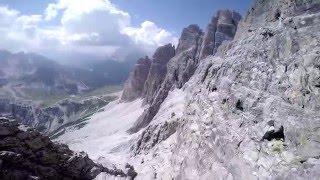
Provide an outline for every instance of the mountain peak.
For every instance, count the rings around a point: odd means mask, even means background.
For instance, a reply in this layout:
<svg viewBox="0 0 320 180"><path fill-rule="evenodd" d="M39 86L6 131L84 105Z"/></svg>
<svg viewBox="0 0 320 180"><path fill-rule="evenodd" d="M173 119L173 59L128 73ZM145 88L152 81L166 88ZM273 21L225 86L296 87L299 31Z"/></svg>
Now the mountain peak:
<svg viewBox="0 0 320 180"><path fill-rule="evenodd" d="M177 51L176 53L178 54L186 50L187 50L196 44L198 40L203 33L199 26L194 24L192 24L187 27L183 29L181 36L179 40L179 45L178 43Z"/></svg>
<svg viewBox="0 0 320 180"><path fill-rule="evenodd" d="M174 46L170 43L165 45L164 45L157 48L153 56L153 61L152 59L153 63L155 63L166 64L174 55L175 54L175 50Z"/></svg>
<svg viewBox="0 0 320 180"><path fill-rule="evenodd" d="M137 62L132 73L130 75L128 79L125 84L123 93L121 97L121 100L124 101L131 101L141 97L143 90L144 85L149 73L149 70L151 65L151 61L147 55L145 58L140 58Z"/></svg>

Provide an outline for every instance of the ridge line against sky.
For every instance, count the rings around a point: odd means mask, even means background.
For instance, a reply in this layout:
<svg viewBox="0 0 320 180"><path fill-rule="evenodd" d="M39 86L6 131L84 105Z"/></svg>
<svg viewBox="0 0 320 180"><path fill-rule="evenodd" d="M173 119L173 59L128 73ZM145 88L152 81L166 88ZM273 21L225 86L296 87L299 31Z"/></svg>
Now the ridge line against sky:
<svg viewBox="0 0 320 180"><path fill-rule="evenodd" d="M252 0L244 0L239 3L239 0L170 0L157 1L145 0L32 0L0 0L0 49L6 49L15 52L20 51L33 52L41 54L64 63L71 62L75 62L88 59L96 60L113 59L122 61L131 60L145 54L151 55L156 47L169 43L177 44L180 33L183 27L193 23L199 24L203 28L209 21L215 11L228 8L236 10L244 13L250 5Z"/></svg>

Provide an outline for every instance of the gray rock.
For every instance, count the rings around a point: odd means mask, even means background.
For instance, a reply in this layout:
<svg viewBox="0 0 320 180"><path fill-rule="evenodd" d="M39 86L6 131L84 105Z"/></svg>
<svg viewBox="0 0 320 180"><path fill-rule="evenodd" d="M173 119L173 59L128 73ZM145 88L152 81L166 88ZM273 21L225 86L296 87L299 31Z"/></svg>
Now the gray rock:
<svg viewBox="0 0 320 180"><path fill-rule="evenodd" d="M113 173L109 173L113 171L118 172L123 172L122 177L127 177L132 180L136 175L132 166L128 172L126 173L119 169L112 170L95 163L84 153L77 154L71 151L67 146L53 143L49 140L49 138L42 135L34 130L29 130L26 132L19 130L17 124L13 122L2 120L4 121L0 121L0 128L9 127L8 130L17 133L7 133L6 138L0 138L0 179L8 180L13 179L21 180L26 179L47 179L51 180L70 179L77 179L81 180L94 179L100 172L104 172L114 175Z"/></svg>
<svg viewBox="0 0 320 180"><path fill-rule="evenodd" d="M200 64L192 78L187 82L183 88L188 93L183 124L177 130L177 141L173 150L173 163L169 165L179 170L173 178L178 179L204 179L208 177L214 177L218 179L230 178L237 179L318 179L320 166L319 149L320 106L320 92L314 83L320 76L320 71L315 64L320 54L320 9L316 11L320 1L288 1L284 0L268 1L258 0L238 29L237 38L217 50L222 52L213 57L209 57Z"/></svg>
<svg viewBox="0 0 320 180"><path fill-rule="evenodd" d="M133 150L134 155L137 155L146 152L154 147L159 143L166 140L168 138L173 134L175 133L179 123L175 121L171 121L173 122L166 122L161 124L153 125L148 126L142 133L139 138L136 144L134 145Z"/></svg>
<svg viewBox="0 0 320 180"><path fill-rule="evenodd" d="M31 150L36 151L47 146L49 143L49 138L35 137L37 138L30 139L25 141L26 144Z"/></svg>
<svg viewBox="0 0 320 180"><path fill-rule="evenodd" d="M313 13L320 10L319 0L308 0L304 1L300 0L272 0L268 1L260 0L255 0L253 7L249 10L247 15L244 20L240 25L241 29L238 33L239 35L244 33L251 32L255 30L260 27L264 26L266 23L270 23L274 22L281 21L289 17L293 17L305 13Z"/></svg>
<svg viewBox="0 0 320 180"><path fill-rule="evenodd" d="M221 10L217 12L217 13L212 19L206 30L202 44L202 48L200 54L200 59L204 59L205 58L209 55L211 55L215 54L218 48L222 43L223 41L228 40L232 40L235 35L239 21L241 20L241 15L238 13L233 11L227 10Z"/></svg>
<svg viewBox="0 0 320 180"><path fill-rule="evenodd" d="M171 45L173 44L168 44L158 48L155 52L153 56L151 65L149 73L147 79L145 83L143 92L144 102L147 103L152 103L154 97L158 91L166 75L167 71L167 64L171 58L175 55L175 50L174 46Z"/></svg>
<svg viewBox="0 0 320 180"><path fill-rule="evenodd" d="M29 138L30 136L30 134L26 132L19 132L17 135L17 137L21 140L25 140Z"/></svg>
<svg viewBox="0 0 320 180"><path fill-rule="evenodd" d="M136 175L137 177L137 173L134 169L134 167L129 164L126 164L125 168L126 168L127 173L125 174L128 174L131 178L132 180L135 179Z"/></svg>
<svg viewBox="0 0 320 180"><path fill-rule="evenodd" d="M2 126L1 128L0 126L0 136L7 136L12 135L16 133L17 132L13 131L13 129L9 127Z"/></svg>
<svg viewBox="0 0 320 180"><path fill-rule="evenodd" d="M205 34L205 36L201 30L197 25L191 25L184 29L181 35L175 56L168 62L166 75L163 81L158 81L157 88L152 88L152 93L151 93L145 97L145 101L150 104L150 107L143 112L136 122L133 127L129 129L129 132L133 133L148 125L157 113L162 103L168 95L169 91L176 87L177 88L181 88L193 75L198 66L201 59L209 55L213 55L218 47L220 46L223 41L232 39L236 32L238 22L241 17L239 14L231 11L226 10L224 11L219 11L216 17L214 17ZM149 89L153 86L145 86L145 89Z"/></svg>
<svg viewBox="0 0 320 180"><path fill-rule="evenodd" d="M151 64L151 60L147 57L146 57L138 60L135 66L133 71L130 75L128 79L125 84L122 96L121 95L121 100L124 101L131 101L136 99L142 96L144 85L147 79L149 72Z"/></svg>
<svg viewBox="0 0 320 180"><path fill-rule="evenodd" d="M200 29L198 25L193 24L183 29L176 52L176 54L179 54L185 51L190 49L191 48L195 48L193 47L198 45L196 44L200 41L199 40L203 34L202 30Z"/></svg>
<svg viewBox="0 0 320 180"><path fill-rule="evenodd" d="M223 42L227 40L231 40L234 38L237 28L238 24L241 19L241 15L238 13L233 11L227 10L221 10L223 11L218 11L217 15L217 29L215 33L215 44L214 49L212 54L215 54L217 50Z"/></svg>

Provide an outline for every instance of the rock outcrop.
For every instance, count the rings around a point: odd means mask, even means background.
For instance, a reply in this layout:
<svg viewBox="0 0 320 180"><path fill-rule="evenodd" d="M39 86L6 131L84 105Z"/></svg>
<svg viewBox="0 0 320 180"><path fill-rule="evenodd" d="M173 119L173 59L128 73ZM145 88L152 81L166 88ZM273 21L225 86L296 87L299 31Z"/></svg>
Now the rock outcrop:
<svg viewBox="0 0 320 180"><path fill-rule="evenodd" d="M228 40L232 40L236 32L238 24L241 19L241 15L238 13L233 11L227 10L221 10L217 12L216 16L214 16L208 26L203 39L200 55L200 59L204 59L205 58L209 55L211 55L215 54L218 48L222 43L223 41Z"/></svg>
<svg viewBox="0 0 320 180"><path fill-rule="evenodd" d="M166 140L168 138L173 134L175 133L178 126L178 122L174 121L170 122L167 122L160 124L148 126L145 131L143 131L139 138L138 142L133 146L133 151L134 155L142 154L143 152L147 152L155 146L161 142Z"/></svg>
<svg viewBox="0 0 320 180"><path fill-rule="evenodd" d="M167 73L167 64L170 59L175 55L175 47L171 44L167 44L156 49L151 61L146 57L145 59L141 58L138 62L135 68L128 79L125 85L121 100L126 101L131 101L143 96L145 104L152 103L153 98L159 89Z"/></svg>
<svg viewBox="0 0 320 180"><path fill-rule="evenodd" d="M179 54L185 51L190 49L191 48L195 48L195 46L197 46L201 37L203 33L199 26L194 24L193 24L183 29L181 36L179 40L179 43L177 49L177 54Z"/></svg>
<svg viewBox="0 0 320 180"><path fill-rule="evenodd" d="M121 95L121 100L124 101L131 101L136 99L142 96L143 91L146 80L147 80L150 69L151 64L151 60L147 57L146 57L138 60L135 66L133 71L130 75L126 83L125 84L122 96Z"/></svg>
<svg viewBox="0 0 320 180"><path fill-rule="evenodd" d="M154 97L158 91L166 75L167 71L167 64L171 58L175 55L175 48L172 44L168 44L158 48L155 52L153 56L151 65L147 80L146 81L144 87L143 93L144 101L147 103L152 103Z"/></svg>
<svg viewBox="0 0 320 180"><path fill-rule="evenodd" d="M93 179L100 173L103 172L113 176L117 176L132 179L137 175L132 166L127 165L130 170L124 171L117 169L109 169L93 162L84 152L78 153L73 152L65 145L52 143L49 138L42 135L38 132L32 129L25 131L19 130L19 124L15 121L9 120L5 118L0 118L0 179L4 180L45 179L51 180L72 179L86 180Z"/></svg>
<svg viewBox="0 0 320 180"><path fill-rule="evenodd" d="M205 33L196 25L191 25L184 29L181 35L175 56L168 62L166 75L161 85L159 84L156 90L150 95L146 97L146 101L151 105L141 116L129 131L132 132L136 132L143 127L147 126L152 120L157 113L162 103L165 99L172 88L181 88L190 78L193 75L199 64L199 61L209 55L213 55L222 42L226 40L231 40L235 35L238 23L241 17L238 13L228 10L220 11L214 16ZM151 87L145 86L148 90Z"/></svg>
<svg viewBox="0 0 320 180"><path fill-rule="evenodd" d="M100 173L99 167L83 153L78 154L74 154L67 146L54 144L48 139L50 138L41 135L37 131L29 130L25 132L19 129L17 122L10 122L9 120L1 118L0 121L0 178L4 180L15 179L15 180L30 179L73 179L92 179Z"/></svg>

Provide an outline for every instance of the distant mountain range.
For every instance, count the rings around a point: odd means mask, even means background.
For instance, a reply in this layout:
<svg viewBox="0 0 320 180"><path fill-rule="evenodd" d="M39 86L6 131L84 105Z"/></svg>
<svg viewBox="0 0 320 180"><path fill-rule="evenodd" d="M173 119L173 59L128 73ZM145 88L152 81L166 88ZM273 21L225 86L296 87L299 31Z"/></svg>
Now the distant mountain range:
<svg viewBox="0 0 320 180"><path fill-rule="evenodd" d="M117 85L122 84L127 77L134 63L129 63L114 61L112 60L88 63L85 70L84 68L72 67L60 64L43 56L32 53L12 53L5 50L0 50L0 96L8 97L23 98L29 97L32 101L34 96L51 96L59 96L77 94L99 88L108 85Z"/></svg>
<svg viewBox="0 0 320 180"><path fill-rule="evenodd" d="M86 69L77 67L72 67L60 64L43 56L32 53L14 53L4 50L0 50L0 116L11 117L22 123L35 128L44 133L52 133L59 130L63 132L63 128L72 125L76 125L85 123L86 117L97 111L116 97L111 94L119 89L118 85L121 85L127 77L132 65L128 63L113 61L103 61L91 63L86 66Z"/></svg>

